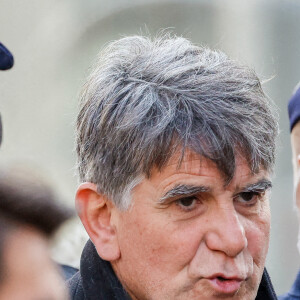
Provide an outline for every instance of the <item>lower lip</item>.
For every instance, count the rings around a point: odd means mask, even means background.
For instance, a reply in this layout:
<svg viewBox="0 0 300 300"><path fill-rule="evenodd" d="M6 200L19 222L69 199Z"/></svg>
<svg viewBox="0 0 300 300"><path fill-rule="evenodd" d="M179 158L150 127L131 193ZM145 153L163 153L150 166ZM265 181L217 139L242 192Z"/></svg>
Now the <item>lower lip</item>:
<svg viewBox="0 0 300 300"><path fill-rule="evenodd" d="M232 294L236 293L239 289L242 282L243 281L237 280L224 280L224 281L217 278L213 278L215 279L209 279L209 281L214 288L214 289L220 293L228 294Z"/></svg>

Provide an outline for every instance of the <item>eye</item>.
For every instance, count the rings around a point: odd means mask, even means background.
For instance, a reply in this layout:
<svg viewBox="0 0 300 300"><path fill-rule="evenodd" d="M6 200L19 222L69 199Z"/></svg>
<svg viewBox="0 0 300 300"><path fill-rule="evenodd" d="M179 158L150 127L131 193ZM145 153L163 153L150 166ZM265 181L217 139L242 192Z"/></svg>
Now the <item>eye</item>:
<svg viewBox="0 0 300 300"><path fill-rule="evenodd" d="M240 194L240 196L244 201L248 202L252 200L253 198L254 197L258 195L258 193L252 192L244 192Z"/></svg>
<svg viewBox="0 0 300 300"><path fill-rule="evenodd" d="M255 204L259 198L263 196L264 193L262 193L253 191L251 192L243 192L238 195L237 194L236 200L241 201L239 202L245 203L249 205Z"/></svg>
<svg viewBox="0 0 300 300"><path fill-rule="evenodd" d="M187 197L176 200L176 204L181 208L184 210L191 210L196 206L198 199L194 196L189 196L191 197Z"/></svg>

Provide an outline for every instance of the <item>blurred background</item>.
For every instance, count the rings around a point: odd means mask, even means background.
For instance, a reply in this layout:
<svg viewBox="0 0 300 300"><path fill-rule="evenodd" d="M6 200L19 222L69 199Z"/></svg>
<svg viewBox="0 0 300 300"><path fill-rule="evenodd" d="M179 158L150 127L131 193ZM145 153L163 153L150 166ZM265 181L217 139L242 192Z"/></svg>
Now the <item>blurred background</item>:
<svg viewBox="0 0 300 300"><path fill-rule="evenodd" d="M271 79L264 86L267 93L277 105L279 110L281 134L271 202L272 218L272 233L267 265L277 293L282 293L288 290L293 281L299 267L300 258L296 247L298 231L297 217L293 205L293 185L289 128L287 112L287 101L300 78L300 0L294 0L227 0L75 0L0 0L0 41L11 50L15 58L15 65L12 70L0 73L0 109L4 126L3 144L0 150L0 165L15 164L26 164L42 170L65 202L72 206L77 182L75 174L74 133L74 122L77 111L78 92L99 50L108 42L126 35L141 34L155 35L162 29L168 28L172 32L187 37L195 43L223 50L230 56L254 68L262 79ZM77 265L82 244L86 237L82 232L79 222L75 220L62 231L54 248L54 256L61 261Z"/></svg>

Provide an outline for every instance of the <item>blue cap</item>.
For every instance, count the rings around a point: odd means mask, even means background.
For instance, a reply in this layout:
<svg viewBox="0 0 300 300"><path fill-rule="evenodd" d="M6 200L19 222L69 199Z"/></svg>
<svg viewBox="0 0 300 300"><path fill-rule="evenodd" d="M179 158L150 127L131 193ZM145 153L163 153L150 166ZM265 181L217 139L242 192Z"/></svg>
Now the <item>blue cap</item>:
<svg viewBox="0 0 300 300"><path fill-rule="evenodd" d="M11 69L14 63L14 59L13 56L9 50L1 43L0 44L0 70L6 70ZM2 141L2 128L1 115L0 117L0 145Z"/></svg>
<svg viewBox="0 0 300 300"><path fill-rule="evenodd" d="M12 68L13 64L14 64L14 60L13 56L7 48L1 43L0 44L0 70L7 70L11 68Z"/></svg>
<svg viewBox="0 0 300 300"><path fill-rule="evenodd" d="M295 93L294 93L289 101L288 106L288 111L290 123L290 130L291 132L293 128L300 119L300 87L298 87Z"/></svg>

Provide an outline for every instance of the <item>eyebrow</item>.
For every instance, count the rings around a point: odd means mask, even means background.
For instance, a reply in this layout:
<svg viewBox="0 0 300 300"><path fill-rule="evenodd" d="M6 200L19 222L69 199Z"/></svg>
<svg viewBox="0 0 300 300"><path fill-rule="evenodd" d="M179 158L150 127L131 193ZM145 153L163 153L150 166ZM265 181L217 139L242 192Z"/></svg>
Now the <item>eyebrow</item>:
<svg viewBox="0 0 300 300"><path fill-rule="evenodd" d="M242 190L242 192L263 192L271 188L272 188L272 184L270 180L264 179L262 179L256 183L245 186Z"/></svg>
<svg viewBox="0 0 300 300"><path fill-rule="evenodd" d="M158 201L159 203L163 204L167 199L176 197L181 196L189 196L209 191L209 188L204 186L187 185L183 184L180 184L175 186L164 194Z"/></svg>

